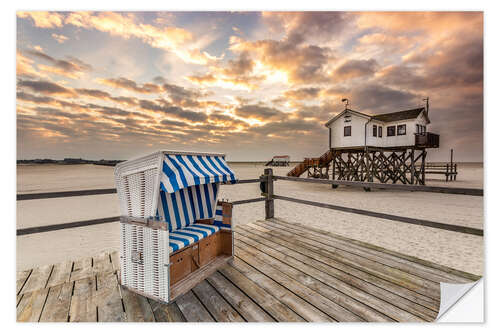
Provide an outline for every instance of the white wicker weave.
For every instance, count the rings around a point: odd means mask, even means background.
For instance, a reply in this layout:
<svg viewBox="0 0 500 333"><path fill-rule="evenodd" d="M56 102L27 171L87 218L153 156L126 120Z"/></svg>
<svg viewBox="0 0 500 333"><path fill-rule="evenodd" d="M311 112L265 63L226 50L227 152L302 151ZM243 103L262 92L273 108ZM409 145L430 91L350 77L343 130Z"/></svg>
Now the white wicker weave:
<svg viewBox="0 0 500 333"><path fill-rule="evenodd" d="M168 303L170 299L169 288L169 230L155 229L134 224L121 223L121 244L120 249L121 277L121 284L151 298ZM120 205L120 215L136 218L147 218L156 216L159 201L160 177L162 170L162 165L165 154L188 154L219 156L225 157L225 154L211 153L197 153L173 151L160 151L149 155L119 163L115 169L115 179Z"/></svg>
<svg viewBox="0 0 500 333"><path fill-rule="evenodd" d="M153 298L166 302L169 302L169 275L168 230L153 229L137 225L121 223L121 249L120 253L121 273L121 284ZM159 152L146 156L118 164L115 170L115 180L120 203L120 212L122 216L145 218L155 215L158 200L159 178L163 154Z"/></svg>

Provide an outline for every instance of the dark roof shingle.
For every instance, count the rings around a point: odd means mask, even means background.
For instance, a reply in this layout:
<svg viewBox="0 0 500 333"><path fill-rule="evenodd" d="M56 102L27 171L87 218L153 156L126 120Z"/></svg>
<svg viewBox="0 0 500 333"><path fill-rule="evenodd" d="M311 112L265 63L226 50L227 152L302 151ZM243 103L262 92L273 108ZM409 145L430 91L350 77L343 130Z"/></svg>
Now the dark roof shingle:
<svg viewBox="0 0 500 333"><path fill-rule="evenodd" d="M401 111L390 113L375 115L372 116L372 119L381 121L386 122L390 122L417 118L420 113L426 109L422 107L420 108L419 108L408 110Z"/></svg>

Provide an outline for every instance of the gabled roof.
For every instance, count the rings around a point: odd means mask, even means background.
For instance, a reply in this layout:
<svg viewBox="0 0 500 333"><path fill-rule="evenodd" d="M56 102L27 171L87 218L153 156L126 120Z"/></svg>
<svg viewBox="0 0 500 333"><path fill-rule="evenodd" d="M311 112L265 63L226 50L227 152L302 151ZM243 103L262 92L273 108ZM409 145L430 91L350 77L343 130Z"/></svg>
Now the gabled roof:
<svg viewBox="0 0 500 333"><path fill-rule="evenodd" d="M407 110L389 113L374 115L370 115L349 109L346 109L324 124L327 127L347 112L350 112L358 115L364 117L371 119L376 120L383 122L390 122L416 118L426 109L423 107ZM423 112L427 122L430 123L429 119L426 112Z"/></svg>
<svg viewBox="0 0 500 333"><path fill-rule="evenodd" d="M347 108L338 114L333 118L326 123L325 124L326 128L327 127L347 112L355 114L362 117L369 118L372 116Z"/></svg>

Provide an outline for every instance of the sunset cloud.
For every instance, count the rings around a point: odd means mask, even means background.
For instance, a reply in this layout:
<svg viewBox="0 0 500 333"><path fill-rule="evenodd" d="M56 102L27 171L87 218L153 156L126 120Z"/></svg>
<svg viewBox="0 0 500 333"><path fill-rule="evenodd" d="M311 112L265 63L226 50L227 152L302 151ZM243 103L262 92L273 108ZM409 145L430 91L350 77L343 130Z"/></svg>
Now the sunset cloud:
<svg viewBox="0 0 500 333"><path fill-rule="evenodd" d="M28 57L39 59L45 62L51 64L49 65L40 64L37 66L42 72L46 72L63 76L74 79L81 77L84 73L92 70L92 66L74 57L70 57L66 60L62 59L56 59L46 54L41 51L33 49L35 50L28 50L24 52Z"/></svg>
<svg viewBox="0 0 500 333"><path fill-rule="evenodd" d="M68 37L64 35L60 34L56 34L54 33L50 35L57 41L57 42L61 44L68 40Z"/></svg>
<svg viewBox="0 0 500 333"><path fill-rule="evenodd" d="M41 93L49 95L76 96L72 89L68 89L58 84L52 82L41 80L37 81L29 80L18 80L17 85L20 88L26 88L32 91L37 93Z"/></svg>
<svg viewBox="0 0 500 333"><path fill-rule="evenodd" d="M342 98L348 98L353 109L371 114L396 111L421 106L423 97L430 96L432 129L442 133L444 148L463 146L463 154L472 160L481 158L482 144L483 75L483 14L475 12L296 12L196 13L180 12L164 13L146 12L17 12L18 32L16 66L17 77L18 147L20 156L47 156L80 150L89 156L127 158L127 154L140 153L145 147L216 150L227 151L235 159L263 159L255 149L260 146L287 152L295 159L320 155L327 147L325 122L343 109Z"/></svg>
<svg viewBox="0 0 500 333"><path fill-rule="evenodd" d="M36 27L43 28L51 28L62 27L63 23L63 15L55 12L45 12L29 11L25 12L19 11L21 12L17 12L17 16L21 18L30 18L33 22Z"/></svg>
<svg viewBox="0 0 500 333"><path fill-rule="evenodd" d="M335 69L334 75L334 80L338 81L361 77L372 76L377 71L378 65L375 59L370 59L368 60L349 60L345 62Z"/></svg>
<svg viewBox="0 0 500 333"><path fill-rule="evenodd" d="M230 49L234 52L245 52L252 55L256 59L256 63L261 66L263 72L269 72L270 75L274 72L280 72L285 73L284 80L288 83L302 84L306 83L327 81L327 77L325 70L330 61L334 60L333 51L327 47L321 47L314 45L304 45L298 44L294 39L271 40L247 41L237 37L232 37Z"/></svg>
<svg viewBox="0 0 500 333"><path fill-rule="evenodd" d="M123 77L117 78L97 79L98 83L109 86L115 88L119 88L139 93L143 94L147 94L158 93L162 92L162 88L158 85L151 83L146 83L142 85L138 84L134 81Z"/></svg>

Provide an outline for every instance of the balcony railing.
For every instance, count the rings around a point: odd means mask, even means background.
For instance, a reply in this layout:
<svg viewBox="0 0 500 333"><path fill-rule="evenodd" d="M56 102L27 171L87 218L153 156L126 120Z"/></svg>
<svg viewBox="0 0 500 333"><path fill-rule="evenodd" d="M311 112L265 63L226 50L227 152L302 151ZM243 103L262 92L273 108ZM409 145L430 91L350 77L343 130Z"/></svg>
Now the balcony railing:
<svg viewBox="0 0 500 333"><path fill-rule="evenodd" d="M415 146L419 147L430 148L438 148L439 146L439 135L433 133L427 132L425 133L415 133Z"/></svg>

